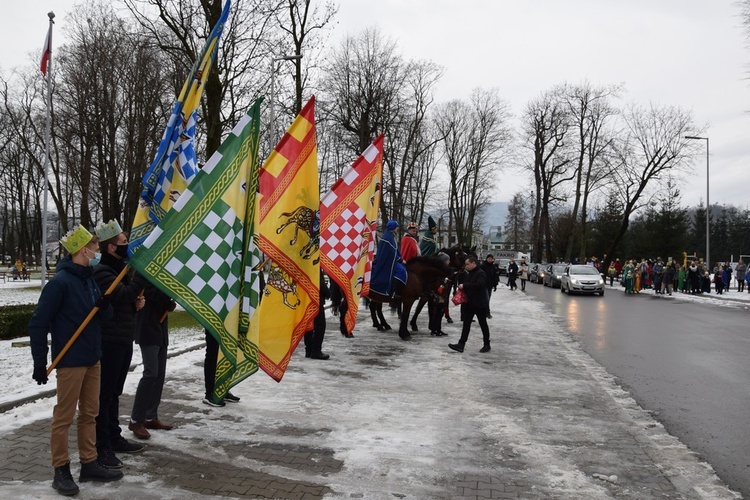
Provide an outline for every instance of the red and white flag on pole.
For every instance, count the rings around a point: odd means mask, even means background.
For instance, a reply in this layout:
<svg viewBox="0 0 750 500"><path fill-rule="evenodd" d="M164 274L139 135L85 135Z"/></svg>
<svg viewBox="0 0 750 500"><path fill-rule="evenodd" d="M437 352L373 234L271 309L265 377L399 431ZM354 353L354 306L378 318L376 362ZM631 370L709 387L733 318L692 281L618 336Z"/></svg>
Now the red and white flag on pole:
<svg viewBox="0 0 750 500"><path fill-rule="evenodd" d="M51 56L52 48L52 25L50 24L47 35L46 37L41 60L40 67L42 74L46 76L48 64Z"/></svg>
<svg viewBox="0 0 750 500"><path fill-rule="evenodd" d="M368 296L381 194L383 146L382 133L362 154L320 201L320 264L326 274L339 285L348 306L344 321L347 332L351 334L355 326L360 297Z"/></svg>

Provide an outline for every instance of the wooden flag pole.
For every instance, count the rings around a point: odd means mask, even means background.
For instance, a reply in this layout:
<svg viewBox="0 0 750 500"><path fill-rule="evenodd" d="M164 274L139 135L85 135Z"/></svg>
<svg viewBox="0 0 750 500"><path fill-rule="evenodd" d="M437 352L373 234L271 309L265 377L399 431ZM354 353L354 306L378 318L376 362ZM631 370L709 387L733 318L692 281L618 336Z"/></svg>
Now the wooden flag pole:
<svg viewBox="0 0 750 500"><path fill-rule="evenodd" d="M99 310L99 306L94 306L86 318L53 361L47 370L47 376L50 374L80 335ZM106 296L111 294L124 277L129 267L126 265L104 294Z"/></svg>

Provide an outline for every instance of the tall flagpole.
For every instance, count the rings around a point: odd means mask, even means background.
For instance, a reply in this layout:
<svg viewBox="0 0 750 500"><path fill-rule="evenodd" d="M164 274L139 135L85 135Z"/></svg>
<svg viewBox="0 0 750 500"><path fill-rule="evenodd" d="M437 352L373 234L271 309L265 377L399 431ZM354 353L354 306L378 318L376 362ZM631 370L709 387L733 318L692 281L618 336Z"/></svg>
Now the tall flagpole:
<svg viewBox="0 0 750 500"><path fill-rule="evenodd" d="M45 157L44 180L43 211L42 226L41 287L45 287L47 270L47 232L48 176L50 161L51 116L52 80L52 32L55 14L51 10L48 14L49 22L49 28L47 37L47 45L44 50L48 51L46 72L47 84L46 122L45 141Z"/></svg>

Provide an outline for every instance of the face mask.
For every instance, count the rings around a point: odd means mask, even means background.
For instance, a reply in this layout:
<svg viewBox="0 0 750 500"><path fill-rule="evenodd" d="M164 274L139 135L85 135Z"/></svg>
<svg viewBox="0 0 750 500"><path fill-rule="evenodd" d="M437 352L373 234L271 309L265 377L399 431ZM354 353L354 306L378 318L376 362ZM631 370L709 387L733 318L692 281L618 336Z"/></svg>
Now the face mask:
<svg viewBox="0 0 750 500"><path fill-rule="evenodd" d="M94 257L88 261L90 262L88 263L89 267L93 267L99 264L101 259L101 253L99 252L94 252Z"/></svg>
<svg viewBox="0 0 750 500"><path fill-rule="evenodd" d="M129 258L128 251L128 244L124 244L120 245L117 245L116 251L116 255L117 255L123 259L127 259Z"/></svg>

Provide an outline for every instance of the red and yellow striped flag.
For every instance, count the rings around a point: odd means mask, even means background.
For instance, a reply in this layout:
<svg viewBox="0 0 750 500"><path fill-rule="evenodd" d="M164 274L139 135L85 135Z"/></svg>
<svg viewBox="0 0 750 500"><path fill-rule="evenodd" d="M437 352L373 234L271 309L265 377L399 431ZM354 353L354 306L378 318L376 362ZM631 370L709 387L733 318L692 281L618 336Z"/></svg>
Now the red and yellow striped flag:
<svg viewBox="0 0 750 500"><path fill-rule="evenodd" d="M319 310L319 247L320 231L318 210L320 200L314 110L315 100L313 96L301 111L262 167L259 180L258 235L259 248L271 261L271 268L266 281L266 287L252 323L251 332L257 335L260 368L277 381L282 379L294 350L307 331L312 329L313 321Z"/></svg>

